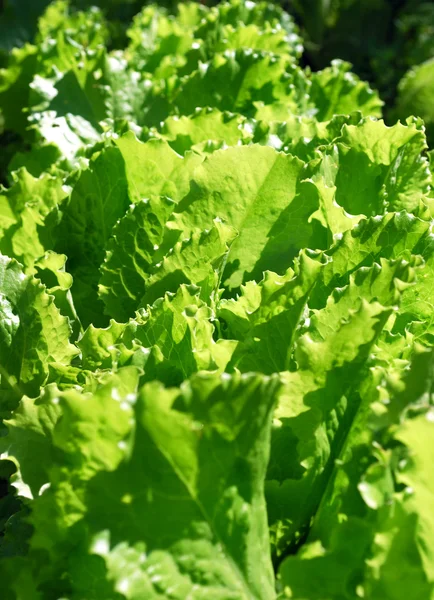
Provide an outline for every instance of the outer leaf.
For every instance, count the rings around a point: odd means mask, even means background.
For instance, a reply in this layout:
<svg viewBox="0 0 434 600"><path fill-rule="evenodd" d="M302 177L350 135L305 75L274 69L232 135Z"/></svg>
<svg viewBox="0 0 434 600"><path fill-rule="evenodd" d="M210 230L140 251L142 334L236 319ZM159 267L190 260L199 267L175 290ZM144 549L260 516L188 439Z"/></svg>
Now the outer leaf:
<svg viewBox="0 0 434 600"><path fill-rule="evenodd" d="M252 102L260 100L270 103L273 99L270 93L272 81L284 74L287 59L266 53L256 53L246 50L235 51L227 51L221 55L217 55L207 64L193 73L182 82L173 100L173 104L183 116L192 114L198 106L203 107L214 107L224 111L239 112L246 115L252 115Z"/></svg>
<svg viewBox="0 0 434 600"><path fill-rule="evenodd" d="M61 316L52 296L48 295L44 287L36 279L25 276L19 264L7 257L1 256L0 261L0 272L1 326L0 333L2 341L0 355L2 387L9 387L18 394L23 393L33 396L39 395L39 388L47 379L50 364L57 363L68 365L77 352L69 342L70 329L66 318Z"/></svg>
<svg viewBox="0 0 434 600"><path fill-rule="evenodd" d="M256 375L242 380L234 378L221 383L203 377L194 380L190 394L186 398L186 414L178 413L174 408L175 395L153 384L143 390L137 409L137 424L142 433L141 440L136 446L131 459L114 477L119 479L120 486L113 509L122 511L119 501L125 493L130 494L135 507L136 488L153 489L152 495L141 511L145 520L130 540L143 539L157 572L162 574L162 593L178 580L186 594L192 590L192 584L198 584L196 598L211 595L244 598L270 598L274 596L270 563L264 560L267 550L267 536L262 484L266 463L266 450L270 413L275 395L275 383L262 382ZM162 477L156 488L154 478L140 477L131 489L131 473L136 471L140 457L145 455ZM167 520L162 533L160 524L157 531L151 524L156 522L158 513L170 514L168 503L179 503L181 498L185 509L172 520ZM94 526L102 530L109 513L100 505L97 493L91 500L91 513L100 516ZM184 563L184 578L177 574L178 562L189 548L194 562ZM112 531L112 544L126 537L115 527ZM192 426L195 421L203 424L203 435L199 437ZM100 485L111 487L110 478L102 477ZM253 401L255 406L255 418L248 417ZM207 583L202 578L203 568L208 571ZM156 393L160 396L159 406L155 402ZM183 447L174 441L183 438ZM151 552L160 548L159 556ZM166 495L166 490L171 492L171 500ZM225 411L229 405L233 411ZM212 478L214 486L208 485Z"/></svg>
<svg viewBox="0 0 434 600"><path fill-rule="evenodd" d="M431 101L433 90L432 75L434 71L434 58L430 59L414 67L407 72L399 84L399 88L396 113L399 118L405 119L411 114L415 114L419 116L423 119L427 129L427 135L431 141L433 138L434 115L432 110Z"/></svg>
<svg viewBox="0 0 434 600"><path fill-rule="evenodd" d="M226 50L234 50L247 49L255 51L266 51L278 55L297 55L299 52L299 48L295 42L298 41L296 36L290 36L283 28L274 28L267 24L259 26L254 24L248 24L238 23L234 26L230 25L223 26L219 38L212 46L212 52L223 52Z"/></svg>
<svg viewBox="0 0 434 600"><path fill-rule="evenodd" d="M146 380L159 379L170 384L177 384L199 370L208 370L223 371L231 358L236 342L224 340L214 341L213 311L200 299L200 288L182 284L175 295L168 293L149 307L143 318L138 318L138 324L131 323L124 337L125 343L129 340L135 340L138 355L144 355L146 362L144 366ZM149 349L153 350L148 358Z"/></svg>
<svg viewBox="0 0 434 600"><path fill-rule="evenodd" d="M378 403L364 406L347 436L344 448L327 491L316 516L310 537L310 542L298 556L286 558L280 570L287 597L306 597L318 599L337 597L351 599L364 595L376 600L382 598L405 599L410 592L416 598L432 598L434 588L431 541L432 517L425 510L426 503L430 503L432 491L428 474L430 461L431 445L427 440L431 430L432 352L418 351L410 370L401 373L402 379L384 381L391 409L390 414L386 405L380 413ZM396 431L390 427L394 422L406 419ZM400 564L400 573L396 573L396 564ZM314 584L321 579L321 588Z"/></svg>
<svg viewBox="0 0 434 600"><path fill-rule="evenodd" d="M200 375L181 389L167 389L155 382L144 386L135 402L135 395L113 382L102 388L85 402L79 393L60 394L62 417L52 432L52 443L71 461L70 465L33 504L32 522L35 528L30 552L38 564L39 549L46 549L54 560L36 566L42 589L56 589L57 594L78 596L84 593L93 600L103 595L107 598L128 597L138 600L145 591L149 598L171 595L176 589L179 599L189 594L193 598L270 599L275 597L271 564L267 559L268 537L263 489L263 482L268 456L270 417L279 383L256 375L226 378ZM80 543L74 547L63 541L72 526ZM136 431L134 438L129 437L132 416ZM129 566L119 571L118 560L126 560ZM53 514L48 528L44 524L48 510ZM58 579L66 563L68 576ZM86 497L87 510L81 502Z"/></svg>
<svg viewBox="0 0 434 600"><path fill-rule="evenodd" d="M231 244L236 237L236 231L216 219L211 229L200 232L194 232L190 239L178 242L160 264L156 265L146 283L145 291L139 304L152 303L166 291L175 292L180 284L195 284L201 288L200 296L204 301L213 303L214 296L217 291L227 255Z"/></svg>
<svg viewBox="0 0 434 600"><path fill-rule="evenodd" d="M424 268L418 271L415 284L404 290L401 302L401 313L395 324L395 331L399 332L411 322L423 322L423 331L418 331L418 335L424 335L432 329L432 310L431 295L433 272L433 245L430 222L418 218L411 214L404 213L389 213L380 218L375 217L371 219L362 221L350 231L346 232L327 253L333 258L323 270L322 279L318 284L311 298L311 307L320 306L332 289L346 284L349 280L349 275L361 266L371 266L375 261L380 262L381 257L409 259L411 254L421 255L425 261Z"/></svg>
<svg viewBox="0 0 434 600"><path fill-rule="evenodd" d="M66 196L60 179L43 174L38 180L31 176L24 168L23 169L14 174L14 185L7 190L0 190L0 229L1 233L0 246L1 252L21 262L30 272L36 260L42 256L53 244L50 234L59 218L58 212L61 204Z"/></svg>
<svg viewBox="0 0 434 600"><path fill-rule="evenodd" d="M383 103L375 92L350 71L351 65L340 60L334 60L330 67L312 74L312 86L310 90L310 96L317 109L314 116L320 121L328 121L335 115L342 114L346 115L359 110L364 116L381 117L381 108Z"/></svg>
<svg viewBox="0 0 434 600"><path fill-rule="evenodd" d="M320 262L310 258L305 254L301 254L300 263L296 265L296 271L289 269L282 277L268 271L259 285L252 281L241 287L241 296L235 300L222 300L218 306L217 316L225 325L224 333L227 338L240 340L231 361L231 366L239 369L243 372L258 371L266 374L287 370L290 365L291 354L297 327L310 293L317 279L321 266Z"/></svg>
<svg viewBox="0 0 434 600"><path fill-rule="evenodd" d="M127 326L126 324L120 324L111 320L109 326L103 329L97 328L92 325L88 327L81 338L77 343L82 355L82 368L94 371L98 369L111 369L113 366L123 362L122 357L123 353L122 351L125 347L121 348L121 338ZM132 353L128 352L128 359Z"/></svg>
<svg viewBox="0 0 434 600"><path fill-rule="evenodd" d="M140 309L134 318L124 325L111 321L110 326L105 329L100 329L90 326L86 331L78 344L82 353L84 368L93 370L106 369L116 369L121 366L132 364L143 368L145 381L158 379L168 384L177 384L199 370L209 370L223 372L228 364L237 342L233 340L214 340L213 311L200 298L200 287L182 284L177 290L177 294L167 293L146 310Z"/></svg>
<svg viewBox="0 0 434 600"><path fill-rule="evenodd" d="M335 183L337 188L336 202L352 215L363 214L369 216L383 213L386 208L399 211L403 209L411 212L418 208L421 198L428 192L431 179L427 161L422 154L426 147L426 140L423 132L417 124L411 123L408 127L398 124L389 128L381 121L367 120L356 126L344 126L341 137L337 146L339 157Z"/></svg>
<svg viewBox="0 0 434 600"><path fill-rule="evenodd" d="M116 148L109 148L91 162L89 169L82 172L64 209L63 218L57 235L58 239L56 250L68 256L68 269L74 277L72 292L76 308L83 325L93 322L98 325L102 319L103 307L98 308L97 293L97 285L99 277L98 268L104 257L104 250L116 222L126 211L130 202L122 157Z"/></svg>
<svg viewBox="0 0 434 600"><path fill-rule="evenodd" d="M107 313L120 321L128 320L138 307L145 288L145 282L149 277L153 266L162 258L160 247L167 252L176 240L179 234L175 230L172 243L164 244L164 239L167 232L165 225L175 206L174 202L168 198L158 196L144 199L131 206L129 211L117 224L113 230L113 236L108 244L104 263L101 267L102 276L100 280L99 293L105 304Z"/></svg>
<svg viewBox="0 0 434 600"><path fill-rule="evenodd" d="M202 229L209 227L216 216L239 231L239 236L232 245L223 279L224 286L237 289L247 278L261 278L262 272L272 266L279 274L285 271L300 248L323 243L321 228L317 229L319 236L314 238L315 224L308 221L310 216L318 206L318 199L315 188L308 182L303 182L303 163L295 157L278 153L271 148L252 146L231 148L213 153L195 172L191 191L176 208L177 216L176 222L186 234L196 227ZM243 178L238 176L242 170Z"/></svg>
<svg viewBox="0 0 434 600"><path fill-rule="evenodd" d="M131 199L134 203L142 199L160 195L169 197L177 203L188 192L191 174L195 167L202 160L199 156L190 154L184 159L173 151L167 143L161 140L152 140L144 144L138 141L131 132L119 138L116 143L124 159L129 192Z"/></svg>
<svg viewBox="0 0 434 600"><path fill-rule="evenodd" d="M267 480L267 502L275 552L279 555L286 550L296 547L306 534L312 517L316 513L347 434L360 407L360 399L357 392L370 351L391 313L390 306L396 301L394 285L395 276L407 279L409 275L405 266L398 263L393 265L383 264L384 271L376 269L355 276L343 293L330 298L326 308L315 313L310 329L298 339L295 355L299 370L282 375L285 387L275 412L275 427L273 431L271 460ZM377 297L384 305L377 302Z"/></svg>
<svg viewBox="0 0 434 600"><path fill-rule="evenodd" d="M189 117L183 116L179 117L175 116L167 118L161 129L161 134L170 144L175 151L182 155L189 149L208 147L204 143L213 141L219 144L236 145L240 140L246 143L252 141L252 134L248 122L238 115L231 113L223 113L216 109L202 109Z"/></svg>
<svg viewBox="0 0 434 600"><path fill-rule="evenodd" d="M18 133L24 136L27 126L27 116L22 110L22 106L26 106L28 103L29 86L32 79L36 63L36 48L28 44L20 49L13 49L8 67L0 71L0 109L5 121L5 127ZM20 98L20 102L17 102L17 98Z"/></svg>

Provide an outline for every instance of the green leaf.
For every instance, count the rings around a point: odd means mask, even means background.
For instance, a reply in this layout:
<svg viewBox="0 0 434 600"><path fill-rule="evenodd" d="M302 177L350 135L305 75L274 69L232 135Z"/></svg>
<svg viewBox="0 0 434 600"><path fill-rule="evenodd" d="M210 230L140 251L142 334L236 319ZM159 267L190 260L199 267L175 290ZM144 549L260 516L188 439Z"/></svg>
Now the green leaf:
<svg viewBox="0 0 434 600"><path fill-rule="evenodd" d="M206 302L210 300L213 304L230 246L236 236L236 231L216 218L210 230L193 232L191 238L177 243L162 260L161 264L156 264L145 284L145 290L140 301L141 306L152 303L165 292L175 292L181 284L194 284L200 287L200 296Z"/></svg>
<svg viewBox="0 0 434 600"><path fill-rule="evenodd" d="M37 51L35 47L27 43L22 49L15 48L11 53L7 68L0 70L0 112L5 122L5 128L14 131L24 137L28 125L27 116L22 108L28 105L29 90L36 65L37 56L36 55ZM20 98L20 102L17 102L17 98Z"/></svg>
<svg viewBox="0 0 434 600"><path fill-rule="evenodd" d="M173 105L181 115L191 115L197 107L215 107L222 111L238 112L252 117L252 102L261 100L269 103L273 100L272 91L272 82L284 74L287 63L286 58L263 52L252 52L246 49L238 51L227 51L220 55L216 55L211 61L200 68L182 81L173 99Z"/></svg>
<svg viewBox="0 0 434 600"><path fill-rule="evenodd" d="M290 36L283 28L275 29L267 23L259 25L239 23L234 26L230 25L223 26L217 40L211 44L212 53L223 52L227 50L236 50L247 49L255 51L266 51L278 55L291 55L298 56L300 53L299 39L295 36Z"/></svg>
<svg viewBox="0 0 434 600"><path fill-rule="evenodd" d="M70 10L68 3L60 0L49 6L40 20L35 43L37 47L37 60L31 75L31 92L25 104L32 132L43 143L56 146L62 157L75 165L77 155L83 145L99 141L102 132L99 122L108 116L106 106L107 87L108 81L100 79L101 72L105 65L106 52L104 46L108 37L107 29L104 24L101 13L96 9L80 12Z"/></svg>
<svg viewBox="0 0 434 600"><path fill-rule="evenodd" d="M178 200L188 191L190 174L196 164L202 160L198 155L190 155L185 159L176 154L167 143L160 140L153 140L145 144L141 143L131 133L117 139L117 147L109 146L89 162L89 168L82 172L63 211L63 218L57 233L56 251L68 255L68 269L74 277L72 292L77 312L84 326L92 323L103 327L107 321L104 317L104 309L97 297L97 288L100 277L99 268L103 261L108 243L114 232L113 228L118 220L123 217L132 201L137 202L152 195L169 194L172 199Z"/></svg>
<svg viewBox="0 0 434 600"><path fill-rule="evenodd" d="M224 372L237 343L231 340L222 340L214 341L214 312L200 298L200 288L192 285L181 284L175 294L169 292L154 302L153 306L148 306L146 312L139 312L135 321L131 321L121 341L127 346L135 350L137 358L142 360L146 380L158 379L172 385L177 385L194 373L201 370Z"/></svg>
<svg viewBox="0 0 434 600"><path fill-rule="evenodd" d="M396 112L396 116L404 120L410 115L417 115L423 119L427 130L427 136L432 143L434 131L434 114L432 109L431 100L433 92L433 81L432 77L434 70L434 59L430 59L410 69L399 83Z"/></svg>
<svg viewBox="0 0 434 600"><path fill-rule="evenodd" d="M408 456L406 465L397 475L398 483L404 487L404 491L396 495L394 515L389 513L381 527L386 533L383 538L374 543L374 555L370 564L370 576L366 585L367 592L374 598L386 597L403 598L411 591L415 598L431 597L434 593L433 537L434 525L432 515L428 509L434 498L434 489L429 475L433 457L433 451L431 441L434 429L432 411L405 422L395 435L395 439L407 446ZM398 579L392 576L392 564L401 564L401 571Z"/></svg>
<svg viewBox="0 0 434 600"><path fill-rule="evenodd" d="M360 220L357 225L344 233L326 253L332 259L325 267L323 271L323 283L328 289L328 294L333 289L348 283L350 274L363 266L370 266L381 258L397 258L408 259L411 254L420 254L419 248L423 247L425 238L429 238L430 223L404 211L400 213L388 213L381 217Z"/></svg>
<svg viewBox="0 0 434 600"><path fill-rule="evenodd" d="M277 29L281 28L287 32L294 44L301 44L301 40L297 34L297 28L292 17L287 13L278 5L262 1L260 2L250 3L243 0L233 0L230 2L222 2L210 9L198 28L196 32L196 36L206 38L206 33L216 29L218 25L231 25L235 28L241 23L245 25L255 25L263 27L264 23L269 23L273 28ZM298 47L297 52L301 53L302 48Z"/></svg>
<svg viewBox="0 0 434 600"><path fill-rule="evenodd" d="M364 116L381 117L381 108L383 104L377 93L372 90L367 83L363 82L350 71L351 65L340 60L334 60L330 67L312 74L311 78L312 84L309 95L316 108L315 117L320 121L326 121L338 114L348 115L354 111L360 111Z"/></svg>
<svg viewBox="0 0 434 600"><path fill-rule="evenodd" d="M327 300L327 304L319 310L314 309L312 315L312 323L320 336L324 338L329 332L333 331L337 324L346 317L348 311L358 305L362 298L370 302L377 301L385 306L396 306L402 293L411 288L415 278L416 259L411 261L397 259L391 260L380 258L378 262L374 262L370 267L362 267L349 275L348 285L345 289L335 288Z"/></svg>
<svg viewBox="0 0 434 600"><path fill-rule="evenodd" d="M56 251L67 255L68 259L67 268L74 278L72 293L78 314L84 326L91 322L98 324L102 320L103 307L98 308L97 287L99 276L98 269L104 258L104 249L111 235L112 229L116 222L126 211L130 203L125 175L125 167L120 152L115 148L109 148L90 162L89 169L83 171L75 185L71 195L64 207L62 221L56 233L57 237Z"/></svg>
<svg viewBox="0 0 434 600"><path fill-rule="evenodd" d="M107 111L107 117L116 120L131 120L136 126L140 126L144 124L146 103L149 92L148 80L139 73L128 68L128 64L126 59L121 52L118 51L111 54L105 58L104 72L103 73L104 81L107 87L105 103Z"/></svg>
<svg viewBox="0 0 434 600"><path fill-rule="evenodd" d="M49 5L39 21L36 42L39 54L38 75L56 81L65 73L73 72L83 88L90 72L100 59L100 50L108 40L108 31L101 12L95 8L84 11L71 10L69 3L64 0L57 0ZM75 34L75 38L71 38L71 31Z"/></svg>
<svg viewBox="0 0 434 600"><path fill-rule="evenodd" d="M311 118L314 117L316 122L321 123L326 122L338 116L349 115L357 111L365 116L381 116L381 110L382 102L374 91L350 71L351 64L336 59L329 68L312 73L306 72L297 67L288 66L285 73L274 79L273 86L273 101L265 101L255 102L256 110L255 118L267 121L292 121L295 114Z"/></svg>
<svg viewBox="0 0 434 600"><path fill-rule="evenodd" d="M19 496L33 498L38 496L42 487L49 481L50 466L54 460L52 441L52 433L55 426L62 413L60 406L52 400L57 398L59 392L54 384L45 388L43 393L37 400L26 397L22 398L11 419L4 421L7 428L7 434L2 440L2 449L5 457L15 463L17 470L11 479L11 483L16 489Z"/></svg>
<svg viewBox="0 0 434 600"><path fill-rule="evenodd" d="M20 261L28 271L32 272L35 261L43 255L52 245L52 231L60 217L59 209L66 196L61 179L45 174L35 179L26 169L22 169L13 174L14 184L8 189L0 189L0 252Z"/></svg>
<svg viewBox="0 0 434 600"><path fill-rule="evenodd" d="M200 8L193 18L193 23L189 23L187 19L183 20L184 8L179 19L167 16L165 9L157 6L146 6L134 18L132 25L126 33L131 40L127 51L130 63L141 72L153 72L159 68L166 58L170 57L175 64L179 65L183 63L182 59L191 48L194 41L192 25L196 25L196 19L200 19Z"/></svg>
<svg viewBox="0 0 434 600"><path fill-rule="evenodd" d="M392 312L401 278L405 281L411 276L408 267L399 261L389 264L383 263L381 268L363 269L353 275L347 288L330 297L323 310L315 311L305 333L297 341L295 353L296 371L281 374L285 385L275 412L270 465L267 477L267 503L274 550L277 556L298 547L309 529L310 521L318 509L333 471L334 462L339 456L349 430L358 413L360 402L358 390L371 349Z"/></svg>
<svg viewBox="0 0 434 600"><path fill-rule="evenodd" d="M274 552L278 556L297 547L303 540L320 503L349 427L358 409L358 397L350 394L351 389L356 388L370 348L390 315L390 311L377 303L369 304L363 300L359 309L354 311L339 327L324 340L315 341L307 334L298 341L296 354L299 370L281 376L285 386L276 410L272 442L271 458L266 487L267 504Z"/></svg>
<svg viewBox="0 0 434 600"><path fill-rule="evenodd" d="M107 328L101 329L91 325L77 344L82 352L82 368L91 370L114 369L127 365L135 365L144 370L144 380L158 379L170 385L178 385L186 378L200 370L224 371L237 344L236 340L214 340L214 311L200 299L200 287L181 284L175 294L168 292L145 309L137 311L135 318L122 325L112 320Z"/></svg>
<svg viewBox="0 0 434 600"><path fill-rule="evenodd" d="M358 124L361 119L360 113L356 112L347 116L337 115L327 122L318 122L315 117L302 116L288 113L287 107L282 105L283 115L273 114L278 108L277 104L257 110L256 118L260 119L264 113L264 121L255 122L253 142L271 146L278 150L282 150L292 154L307 162L318 158L317 148L328 144L341 134L343 124ZM268 108L271 113L267 115Z"/></svg>
<svg viewBox="0 0 434 600"><path fill-rule="evenodd" d="M136 599L145 590L151 599L176 588L182 596L226 598L275 598L273 575L268 553L268 537L263 489L263 480L267 464L271 413L279 383L257 375L220 378L202 374L185 384L182 389L167 389L155 382L146 385L137 394L112 381L85 400L76 392L59 394L59 404L62 414L51 435L54 449L60 449L70 464L35 501L35 509L31 520L34 527L30 550L42 589L55 585L57 595L81 595L86 589L95 600L103 590L106 598L115 598L115 590ZM65 536L72 527L76 533L76 546L65 545ZM41 549L56 557L56 562L40 564ZM60 564L67 564L68 577L58 578ZM131 567L120 572L116 560L126 560ZM43 524L49 511L53 514L48 528ZM129 435L133 424L138 435ZM81 502L86 497L87 510Z"/></svg>
<svg viewBox="0 0 434 600"><path fill-rule="evenodd" d="M103 93L95 82L95 73L104 66L104 55L98 56L98 61L88 66L89 71L86 74L86 78L81 82L79 75L72 70L64 74L62 78L55 83L49 103L44 109L48 115L54 113L57 118L62 117L66 118L70 115L77 117L90 124L91 127L98 131L100 129L99 122L103 120L106 116L106 112ZM38 112L33 115L33 120L37 122L41 118Z"/></svg>
<svg viewBox="0 0 434 600"><path fill-rule="evenodd" d="M427 146L424 134L417 123L411 123L406 127L399 123L391 127L385 126L383 122L368 119L358 125L344 125L337 146L335 183L336 187L336 202L352 215L363 214L367 216L384 213L386 209L393 211L406 210L411 213L417 209L423 196L428 192L431 179L426 158L422 154Z"/></svg>
<svg viewBox="0 0 434 600"><path fill-rule="evenodd" d="M107 246L106 256L101 268L101 277L99 287L99 294L105 305L107 314L120 321L128 320L134 313L138 306L145 289L145 283L149 278L153 266L162 258L160 249L166 247L166 252L172 247L172 243L165 244L166 223L175 206L175 202L165 197L156 196L144 199L131 206L129 211L119 221L114 228L112 237ZM179 235L175 229L173 244Z"/></svg>
<svg viewBox="0 0 434 600"><path fill-rule="evenodd" d="M130 198L133 203L152 196L166 196L177 202L186 195L189 189L190 178L194 169L203 159L197 155L189 154L184 159L173 151L167 142L160 140L151 140L145 144L138 141L132 133L128 133L117 140L116 144L120 151L124 160Z"/></svg>
<svg viewBox="0 0 434 600"><path fill-rule="evenodd" d="M426 335L426 341L428 341L434 332L433 327L432 296L431 292L434 279L434 246L431 229L429 229L418 245L412 251L421 255L425 262L424 266L419 274L415 286L407 290L403 297L401 311L403 325L412 321L418 321L423 324L422 331L418 332L423 342Z"/></svg>
<svg viewBox="0 0 434 600"><path fill-rule="evenodd" d="M126 324L121 324L117 323L113 319L106 328L98 328L91 325L87 328L80 340L77 343L82 355L82 365L83 369L88 369L92 371L99 369L110 369L115 364L121 362L119 359L122 354L122 350L119 346L121 338L127 326ZM128 357L132 354L128 351Z"/></svg>
<svg viewBox="0 0 434 600"><path fill-rule="evenodd" d="M295 339L296 330L310 294L319 274L321 263L302 253L294 271L290 268L282 277L268 271L264 275L264 279L258 283L251 281L241 287L241 294L237 299L223 300L218 305L217 316L224 324L224 336L239 341L229 366L235 367L242 372L257 371L268 374L283 371L289 368L293 343Z"/></svg>
<svg viewBox="0 0 434 600"><path fill-rule="evenodd" d="M421 256L425 262L424 266L416 271L416 280L413 285L403 290L399 314L394 327L395 332L400 332L412 322L423 323L423 330L414 332L423 339L426 334L430 335L432 328L431 293L433 277L433 245L430 221L423 220L403 211L399 213L389 213L380 218L376 217L362 221L350 231L345 232L342 237L326 252L332 259L322 271L322 277L312 295L310 304L312 307L321 306L327 296L333 289L347 284L351 273L363 266L371 266L376 262L381 263L381 258L410 260L412 254Z"/></svg>
<svg viewBox="0 0 434 600"><path fill-rule="evenodd" d="M35 275L47 289L47 293L54 297L56 306L58 307L62 315L68 317L74 339L78 334L80 329L80 325L71 294L71 289L73 282L73 278L66 270L65 266L67 258L65 255L59 255L52 251L48 251L39 259L35 263Z"/></svg>
<svg viewBox="0 0 434 600"><path fill-rule="evenodd" d="M398 80L391 67L394 49L382 50L392 11L385 0L373 13L373 0L309 1L292 6L308 36L305 58L297 24L277 3L243 0L138 6L137 0L96 0L99 10L84 0L53 0L41 16L42 0L4 0L0 20L0 181L0 254L0 575L2 600L271 600L295 597L299 600L434 600L432 452L434 237L433 165L420 115L388 127L380 120L382 102L375 91L332 55L345 57L343 42L357 41L350 52L359 72L378 71L388 122L429 101L429 60L403 79L396 111L389 101ZM412 58L429 47L431 11L421 6L410 19L408 6L396 26L419 37ZM395 67L405 72L407 56L404 51ZM11 40L28 45L12 50Z"/></svg>
<svg viewBox="0 0 434 600"><path fill-rule="evenodd" d="M255 97L253 102L255 109L253 114L256 119L267 121L277 121L284 122L295 115L312 116L315 112L315 107L309 95L311 83L306 72L296 65L287 63L284 69L276 75L271 85L266 88L261 96Z"/></svg>
<svg viewBox="0 0 434 600"><path fill-rule="evenodd" d="M18 152L14 154L8 166L9 171L13 173L21 168L25 167L29 174L35 177L39 177L45 173L43 172L51 172L53 166L60 157L61 155L58 148L53 144L49 144L45 145L32 147L28 152Z"/></svg>
<svg viewBox="0 0 434 600"><path fill-rule="evenodd" d="M181 116L173 116L165 120L161 130L161 136L168 141L172 148L181 155L192 149L206 149L206 143L213 142L220 144L237 145L240 140L246 143L252 141L252 134L247 121L239 115L222 112L216 109L205 109L195 112L191 117Z"/></svg>
<svg viewBox="0 0 434 600"><path fill-rule="evenodd" d="M431 597L434 589L431 541L432 517L424 508L430 505L432 491L428 475L432 449L428 440L431 435L432 351L420 350L415 355L411 368L400 372L396 380L383 380L384 390L388 392L382 412L378 414L378 404L366 405L360 410L349 432L340 459L334 466L335 471L315 518L308 542L298 554L287 558L280 567L280 576L288 597L306 597L320 599L327 597L353 598L363 596L375 599L386 598L403 599L411 592L415 598ZM392 407L400 406L398 411L388 409L389 402ZM401 566L398 576L396 570L397 563ZM321 587L316 586L316 581L321 581ZM390 427L400 421L399 427Z"/></svg>
<svg viewBox="0 0 434 600"><path fill-rule="evenodd" d="M239 235L232 244L223 278L223 284L229 288L238 288L245 280L262 277L262 272L272 267L279 275L287 269L300 248L323 244L322 233L308 219L318 206L318 196L312 183L303 181L303 163L295 157L277 152L271 148L256 146L230 148L212 153L195 171L190 193L176 206L176 222L186 236L195 228L204 229L210 227L214 218L218 217L238 231ZM239 177L241 171L244 177Z"/></svg>
<svg viewBox="0 0 434 600"><path fill-rule="evenodd" d="M1 255L0 261L1 340L0 361L2 387L10 388L19 396L24 393L34 397L39 395L39 388L47 380L50 364L57 363L68 365L78 352L69 342L70 330L67 318L62 317L54 302L54 298L48 295L45 288L38 280L24 275L21 266L15 261Z"/></svg>

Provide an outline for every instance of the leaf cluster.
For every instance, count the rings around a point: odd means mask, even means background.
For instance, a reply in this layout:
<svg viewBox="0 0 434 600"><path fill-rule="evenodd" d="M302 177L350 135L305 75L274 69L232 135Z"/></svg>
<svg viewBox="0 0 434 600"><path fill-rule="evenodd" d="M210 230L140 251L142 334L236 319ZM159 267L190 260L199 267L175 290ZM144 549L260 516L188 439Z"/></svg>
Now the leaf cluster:
<svg viewBox="0 0 434 600"><path fill-rule="evenodd" d="M18 141L8 146L8 173L0 194L0 475L5 484L0 503L0 576L4 600L285 600L398 600L434 598L433 360L434 322L433 178L424 125L416 116L388 127L381 118L382 104L376 92L351 72L350 64L337 60L317 73L301 66L302 40L293 19L274 4L235 0L210 8L194 3L180 4L175 15L160 6L146 6L133 18L124 48L111 50L109 26L97 8L77 12L64 0L56 0L39 19L35 41L11 52L0 79L0 108L5 125Z"/></svg>

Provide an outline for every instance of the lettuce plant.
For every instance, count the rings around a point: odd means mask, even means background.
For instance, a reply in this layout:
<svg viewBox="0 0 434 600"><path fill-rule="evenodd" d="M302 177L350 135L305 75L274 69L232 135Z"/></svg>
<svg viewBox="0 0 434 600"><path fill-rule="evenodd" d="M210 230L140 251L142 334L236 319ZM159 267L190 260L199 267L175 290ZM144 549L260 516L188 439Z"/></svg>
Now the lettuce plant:
<svg viewBox="0 0 434 600"><path fill-rule="evenodd" d="M175 15L155 6L145 7L132 21L126 48L110 50L110 29L96 8L80 13L58 0L41 17L34 43L12 52L0 80L0 103L5 129L16 136L0 201L0 474L4 483L0 506L0 574L4 600L274 600L434 599L434 507L433 308L434 265L433 222L433 180L423 122L415 117L388 127L382 122L380 97L339 59L317 73L301 67L302 41L292 19L273 4L236 0L208 9L198 4L180 4Z"/></svg>

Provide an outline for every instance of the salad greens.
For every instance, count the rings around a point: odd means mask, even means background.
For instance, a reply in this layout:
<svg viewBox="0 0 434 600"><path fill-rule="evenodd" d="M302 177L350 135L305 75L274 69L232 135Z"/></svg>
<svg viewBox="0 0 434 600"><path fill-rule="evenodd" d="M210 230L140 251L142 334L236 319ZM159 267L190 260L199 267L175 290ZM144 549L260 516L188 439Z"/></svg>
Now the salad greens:
<svg viewBox="0 0 434 600"><path fill-rule="evenodd" d="M174 14L159 6L145 6L132 20L124 47L112 49L114 32L97 7L78 12L64 0L56 0L42 14L33 40L11 51L0 74L0 117L9 142L2 158L4 184L0 189L0 577L4 600L358 600L434 600L434 415L433 396L434 184L424 122L415 116L389 126L382 120L382 100L339 59L316 73L302 66L303 39L292 18L273 3L231 0L210 8L194 3L180 4Z"/></svg>

